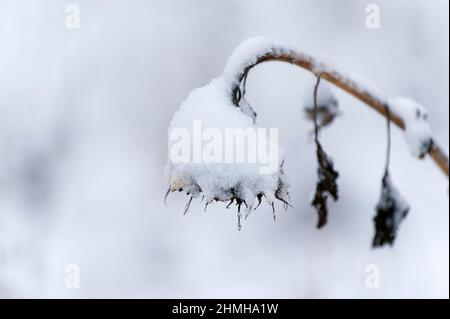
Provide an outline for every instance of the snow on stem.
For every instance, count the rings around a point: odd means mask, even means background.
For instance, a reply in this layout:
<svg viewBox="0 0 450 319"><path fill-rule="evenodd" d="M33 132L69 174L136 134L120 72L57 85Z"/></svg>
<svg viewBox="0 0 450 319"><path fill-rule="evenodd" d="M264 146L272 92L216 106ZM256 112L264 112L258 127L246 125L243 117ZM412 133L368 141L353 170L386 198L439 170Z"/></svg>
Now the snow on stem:
<svg viewBox="0 0 450 319"><path fill-rule="evenodd" d="M300 67L309 71L340 88L361 101L382 115L388 117L386 110L386 105L393 102L378 95L367 87L353 80L321 62L317 60L313 57L300 51L264 38L251 38L242 42L230 57L225 68L224 75L229 81L231 98L235 106L238 106L242 95L241 90L242 82L247 76L250 70L257 65L265 62L274 61L286 62ZM419 143L419 147L417 147L417 140L413 135L424 137L428 133L426 127L422 125L417 126L410 120L409 116L410 112L406 109L406 113L400 111L407 104L412 107L413 103L403 103L403 107L391 107L390 121L400 128L407 131L406 137L413 153L419 157L423 157L423 144ZM448 155L439 147L432 137L427 148L427 152L447 177L449 176L449 164ZM408 131L408 123L411 123L419 129L413 129L412 133ZM398 104L399 100L394 100L394 103ZM417 104L413 106L417 110Z"/></svg>
<svg viewBox="0 0 450 319"><path fill-rule="evenodd" d="M263 38L252 38L243 42L233 53L228 60L223 74L203 87L192 91L175 114L169 128L169 157L166 169L166 176L170 186L166 196L171 192L185 192L189 197L184 213L188 212L193 198L202 197L206 202L205 210L211 202L228 202L228 207L235 202L237 206L238 229L241 230L241 219L248 216L252 210L257 209L263 197L272 208L275 220L275 208L274 203L276 199L284 204L286 209L289 205L289 187L284 170L284 152L276 147L272 153L276 155L275 168L268 173L260 174L264 161L260 159L250 163L237 162L233 163L218 161L204 162L195 160L197 152L193 151L193 162L175 161L173 157L178 158L178 150L202 145L204 136L199 140L190 138L196 136L196 122L200 123L209 129L209 138L222 135L231 129L255 135L258 130L256 123L256 114L244 96L246 81L249 71L258 64L270 61L280 61L296 65L313 73L318 79L314 94L314 109L315 133L319 166L318 171L319 179L313 204L319 212L319 228L325 224L327 212L326 204L328 195L337 201L337 187L336 180L339 174L334 170L332 161L323 150L318 140L318 90L320 78L330 82L368 105L386 118L389 134L391 122L406 131L405 136L412 153L421 159L428 153L448 177L448 157L433 140L427 120L426 110L416 102L403 98L384 99L367 87L358 83L302 52ZM383 180L382 195L377 208L375 246L380 246L386 243L392 244L400 221L405 217L409 208L390 181L388 171L390 151L388 151L386 169ZM171 138L174 132L188 137L186 144ZM264 136L261 150L276 145ZM338 114L337 104L330 99L327 103L335 104L331 113L334 116ZM204 152L197 153L210 158L211 149L216 150L216 146ZM240 211L245 204L245 215Z"/></svg>

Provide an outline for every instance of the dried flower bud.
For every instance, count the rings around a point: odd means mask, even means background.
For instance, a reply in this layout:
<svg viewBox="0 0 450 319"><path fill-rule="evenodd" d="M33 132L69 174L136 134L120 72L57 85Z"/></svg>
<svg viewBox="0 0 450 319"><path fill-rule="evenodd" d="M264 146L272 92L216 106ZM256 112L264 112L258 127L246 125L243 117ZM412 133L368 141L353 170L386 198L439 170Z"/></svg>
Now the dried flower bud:
<svg viewBox="0 0 450 319"><path fill-rule="evenodd" d="M327 83L322 83L318 89L317 96L317 124L319 129L320 129L332 123L336 117L341 114L338 101L332 92L331 89ZM309 120L314 121L315 109L314 100L309 97L309 94L308 97L304 102L304 111L306 116Z"/></svg>
<svg viewBox="0 0 450 319"><path fill-rule="evenodd" d="M338 199L338 192L337 179L340 175L334 169L332 160L323 150L320 144L317 141L317 155L319 167L318 168L318 182L317 182L315 195L311 204L317 209L318 214L319 218L317 227L320 228L324 226L327 222L328 209L327 206L327 201L329 194L336 202Z"/></svg>
<svg viewBox="0 0 450 319"><path fill-rule="evenodd" d="M380 247L386 244L393 245L400 224L407 215L410 209L409 205L401 195L393 184L388 174L387 173L383 179L381 196L376 208L377 214L374 220L376 232L373 241L373 247Z"/></svg>

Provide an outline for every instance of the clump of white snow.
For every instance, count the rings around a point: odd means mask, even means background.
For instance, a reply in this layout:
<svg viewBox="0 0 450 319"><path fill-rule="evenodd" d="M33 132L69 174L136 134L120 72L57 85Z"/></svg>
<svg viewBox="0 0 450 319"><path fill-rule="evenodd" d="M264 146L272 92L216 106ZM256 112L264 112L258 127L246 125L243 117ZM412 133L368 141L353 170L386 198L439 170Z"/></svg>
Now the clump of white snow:
<svg viewBox="0 0 450 319"><path fill-rule="evenodd" d="M336 117L342 114L339 108L339 103L336 97L333 93L331 88L329 84L324 82L318 87L317 98L317 120L319 128L321 128L331 124ZM309 120L314 121L314 113L315 109L314 100L314 95L315 81L312 85L308 86L305 96L304 103L304 108L305 114Z"/></svg>
<svg viewBox="0 0 450 319"><path fill-rule="evenodd" d="M247 67L255 64L260 57L266 54L270 53L274 54L279 46L274 41L261 37L254 37L248 39L244 41L236 48L232 54L228 59L225 67L223 75L225 79L231 83L234 82L239 81L239 77L241 76L243 71Z"/></svg>
<svg viewBox="0 0 450 319"><path fill-rule="evenodd" d="M250 104L245 98L246 97L242 97L238 103L238 105L241 111L246 115L250 117L253 121L254 122L256 122L257 113L255 112Z"/></svg>
<svg viewBox="0 0 450 319"><path fill-rule="evenodd" d="M182 191L191 196L186 207L187 211L192 198L202 198L207 205L214 201L236 203L238 207L238 225L240 229L241 205L245 206L246 217L264 196L271 206L276 198L288 205L288 186L283 169L284 156L270 132L260 135L260 129L255 125L252 117L247 115L232 103L230 96L230 89L229 82L222 76L203 87L193 90L174 115L169 128L169 155L165 173L169 187L169 192ZM245 132L246 136L256 136L257 140L248 139L246 144L240 148L235 144L229 144L230 132ZM181 143L182 136L189 136L188 143ZM245 161L237 161L238 155L244 156ZM269 158L260 154L276 155ZM267 170L269 163L274 170ZM252 154L256 156L252 162L250 158Z"/></svg>
<svg viewBox="0 0 450 319"><path fill-rule="evenodd" d="M424 107L415 101L404 97L392 97L387 100L389 109L403 119L405 126L405 138L412 154L417 157L422 158L428 153L432 145L432 132L428 120L428 113L425 107Z"/></svg>

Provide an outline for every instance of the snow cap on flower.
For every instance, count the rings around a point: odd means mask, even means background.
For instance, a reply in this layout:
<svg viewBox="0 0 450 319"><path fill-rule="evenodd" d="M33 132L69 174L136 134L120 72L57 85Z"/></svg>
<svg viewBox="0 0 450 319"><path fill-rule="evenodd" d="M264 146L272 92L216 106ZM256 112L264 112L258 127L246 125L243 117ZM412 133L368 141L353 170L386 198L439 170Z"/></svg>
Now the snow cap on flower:
<svg viewBox="0 0 450 319"><path fill-rule="evenodd" d="M426 108L415 101L404 97L393 97L388 99L388 105L391 111L401 117L405 125L405 137L410 150L415 157L422 158L429 152L432 145L432 132L428 120L428 113Z"/></svg>
<svg viewBox="0 0 450 319"><path fill-rule="evenodd" d="M284 171L284 156L283 152L270 132L261 137L259 129L254 123L252 118L233 105L230 99L228 82L221 77L203 87L193 90L174 115L169 128L169 154L166 169L166 178L169 185L169 192L181 191L191 196L188 203L194 198L201 197L208 204L214 201L234 203L238 206L238 224L240 229L241 211L245 207L246 217L264 197L271 206L276 198L288 206L288 185ZM240 148L235 144L230 148L226 146L226 135L230 131L243 133L258 138L256 145L250 140ZM257 153L256 161L226 161L226 153L234 150L235 160L239 152L244 153L251 150ZM184 131L190 139L185 148L179 147L180 137ZM269 150L271 155L275 155L276 161L268 163L266 158L258 156ZM173 160L181 155L188 156L187 160L181 162ZM214 137L217 143L219 139L220 145L212 145ZM199 133L195 125L202 125ZM196 147L201 149L200 153L196 151ZM205 162L205 158L213 159ZM199 138L198 133L204 134ZM217 153L210 158L213 152ZM202 139L207 135L208 139Z"/></svg>

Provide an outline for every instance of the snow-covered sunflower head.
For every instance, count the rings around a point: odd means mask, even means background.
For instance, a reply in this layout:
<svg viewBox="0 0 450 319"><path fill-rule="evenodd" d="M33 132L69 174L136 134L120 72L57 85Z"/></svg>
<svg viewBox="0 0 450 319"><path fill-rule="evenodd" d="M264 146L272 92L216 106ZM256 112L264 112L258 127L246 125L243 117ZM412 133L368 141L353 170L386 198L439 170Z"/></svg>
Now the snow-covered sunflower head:
<svg viewBox="0 0 450 319"><path fill-rule="evenodd" d="M193 198L201 198L206 206L213 202L226 202L229 206L234 203L238 209L238 228L241 224L241 207L247 217L264 199L273 207L276 199L281 200L287 208L289 200L288 185L284 171L284 158L283 151L278 144L278 133L276 129L266 129L257 127L251 113L246 113L252 108L246 101L246 110L236 106L230 97L232 92L228 81L222 76L203 87L193 90L174 115L168 130L168 158L165 173L168 186L168 193L177 191L186 193L189 197L185 211L186 213Z"/></svg>

